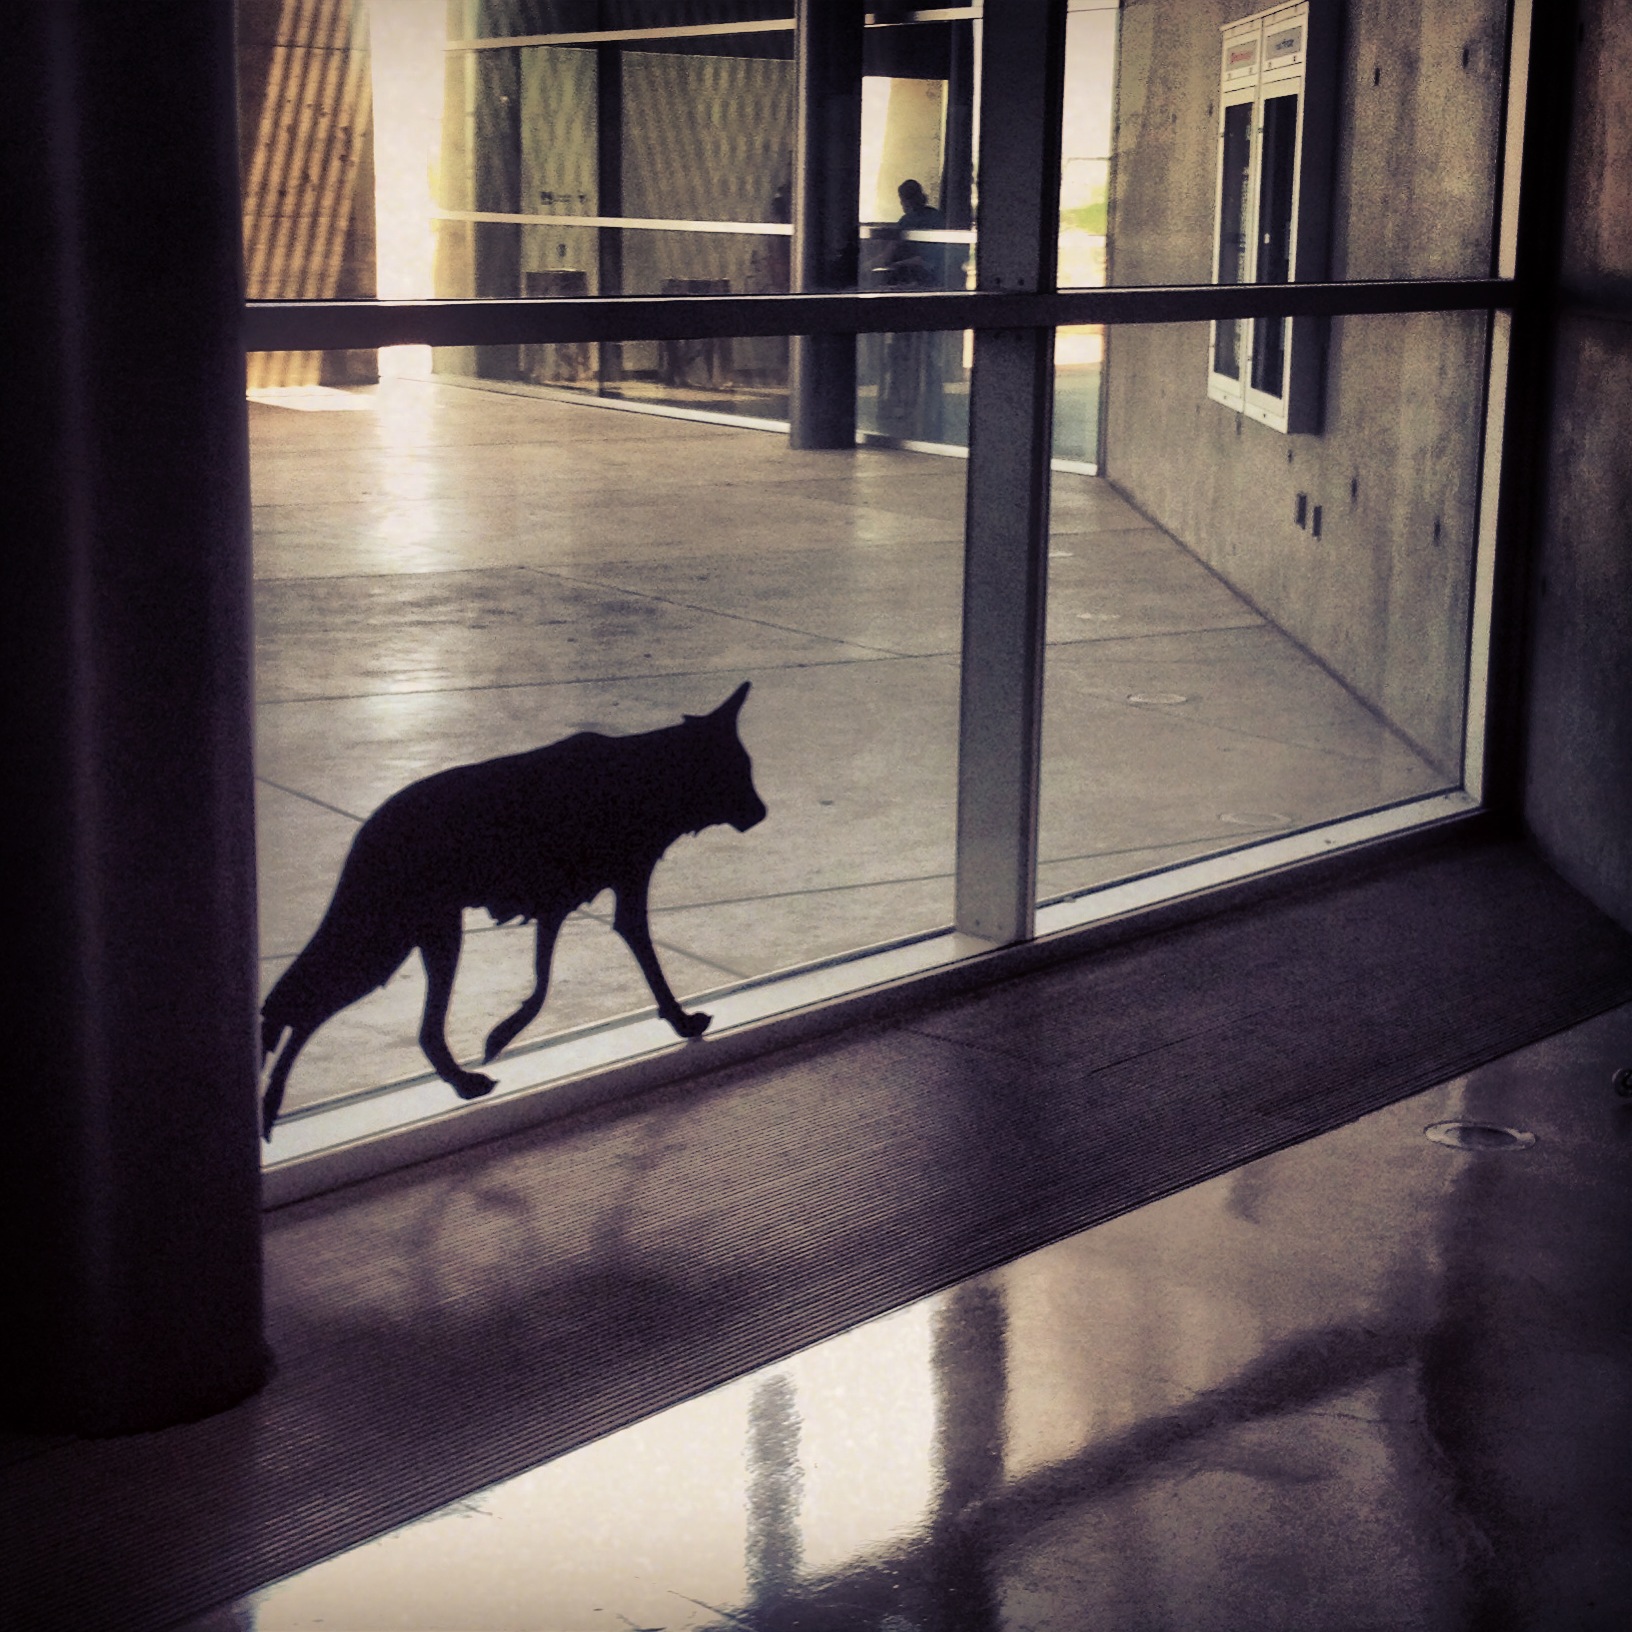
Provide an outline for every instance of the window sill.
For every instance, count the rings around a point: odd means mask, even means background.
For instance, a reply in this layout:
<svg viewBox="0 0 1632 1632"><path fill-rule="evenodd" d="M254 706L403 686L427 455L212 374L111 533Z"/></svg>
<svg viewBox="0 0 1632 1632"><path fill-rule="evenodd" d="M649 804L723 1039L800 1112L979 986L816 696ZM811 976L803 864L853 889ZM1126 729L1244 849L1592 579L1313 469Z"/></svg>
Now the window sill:
<svg viewBox="0 0 1632 1632"><path fill-rule="evenodd" d="M487 1098L464 1105L430 1073L286 1114L263 1160L263 1204L271 1209L565 1116L738 1064L846 1027L878 1022L906 1010L1159 930L1175 928L1288 887L1325 879L1331 866L1346 871L1377 864L1379 853L1441 840L1482 822L1483 811L1467 794L1452 791L1254 844L1038 907L1036 939L1001 948L949 930L687 999L714 1015L707 1037L684 1043L650 1009L555 1037L488 1065L499 1085Z"/></svg>

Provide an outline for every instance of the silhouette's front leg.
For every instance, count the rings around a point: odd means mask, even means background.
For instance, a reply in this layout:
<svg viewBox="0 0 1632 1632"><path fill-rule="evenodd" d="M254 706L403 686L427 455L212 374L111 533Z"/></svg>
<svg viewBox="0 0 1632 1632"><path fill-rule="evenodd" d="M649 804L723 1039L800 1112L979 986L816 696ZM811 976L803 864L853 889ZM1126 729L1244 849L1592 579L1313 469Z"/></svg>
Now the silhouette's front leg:
<svg viewBox="0 0 1632 1632"><path fill-rule="evenodd" d="M445 1037L446 1020L460 951L462 927L458 913L424 934L419 943L427 980L427 995L419 1037L421 1048L439 1076L453 1086L461 1098L473 1099L489 1093L496 1084L492 1077L462 1069L453 1058Z"/></svg>
<svg viewBox="0 0 1632 1632"><path fill-rule="evenodd" d="M570 909L562 906L539 913L535 943L535 985L531 994L513 1014L493 1028L486 1041L483 1061L490 1061L541 1013L547 993L553 952L561 926Z"/></svg>
<svg viewBox="0 0 1632 1632"><path fill-rule="evenodd" d="M633 885L618 888L614 927L631 949L657 1001L659 1013L682 1037L692 1038L702 1035L712 1020L708 1013L685 1011L674 996L661 969L649 932L647 893L650 873Z"/></svg>

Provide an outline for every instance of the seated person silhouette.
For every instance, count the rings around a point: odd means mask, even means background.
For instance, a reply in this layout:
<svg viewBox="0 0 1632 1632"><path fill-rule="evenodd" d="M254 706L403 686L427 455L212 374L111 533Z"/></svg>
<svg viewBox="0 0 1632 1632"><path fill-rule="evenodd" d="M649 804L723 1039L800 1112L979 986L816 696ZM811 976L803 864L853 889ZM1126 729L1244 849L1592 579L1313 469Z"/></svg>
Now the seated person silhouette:
<svg viewBox="0 0 1632 1632"><path fill-rule="evenodd" d="M918 241L892 235L893 242L873 270L883 273L889 286L908 288L945 288L948 269L948 244ZM931 205L920 182L909 178L899 185L898 196L904 211L896 224L897 233L945 230L945 217L941 210Z"/></svg>

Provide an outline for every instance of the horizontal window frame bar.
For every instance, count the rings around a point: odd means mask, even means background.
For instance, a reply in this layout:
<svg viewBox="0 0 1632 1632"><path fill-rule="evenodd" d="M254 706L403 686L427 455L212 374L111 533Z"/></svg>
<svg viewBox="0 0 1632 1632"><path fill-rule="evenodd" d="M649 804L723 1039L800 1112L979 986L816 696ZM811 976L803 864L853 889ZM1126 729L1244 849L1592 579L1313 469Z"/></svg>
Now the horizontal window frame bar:
<svg viewBox="0 0 1632 1632"><path fill-rule="evenodd" d="M590 30L552 32L513 36L486 36L445 42L443 49L447 54L547 47L588 47L674 40L697 40L718 37L794 32L794 19L757 19L695 24L681 24Z"/></svg>
<svg viewBox="0 0 1632 1632"><path fill-rule="evenodd" d="M594 30L562 31L513 36L484 36L446 42L443 48L447 53L547 47L572 47L684 40L762 33L793 33L796 20L791 16L784 18L661 25ZM883 22L873 13L866 13L865 24L869 29L977 19L983 14L978 4L922 7Z"/></svg>
<svg viewBox="0 0 1632 1632"><path fill-rule="evenodd" d="M861 240L919 242L976 245L978 235L971 229L905 229L888 222L860 223L858 230Z"/></svg>
<svg viewBox="0 0 1632 1632"><path fill-rule="evenodd" d="M438 209L431 213L433 220L493 224L693 233L716 233L759 236L793 236L792 223L555 214L443 209Z"/></svg>
<svg viewBox="0 0 1632 1632"><path fill-rule="evenodd" d="M792 223L718 220L438 209L432 212L432 220L488 224L565 227L608 230L793 237ZM889 222L861 223L857 229L861 239L974 245L978 239L973 229L903 229ZM1089 236L1104 242L1104 233Z"/></svg>
<svg viewBox="0 0 1632 1632"><path fill-rule="evenodd" d="M1200 285L1101 288L1050 293L950 292L937 291L780 295L586 297L434 300L248 301L244 309L244 341L249 352L364 349L411 344L453 346L688 339L796 335L926 332L1190 323L1233 318L1372 315L1515 309L1521 304L1520 286L1512 279L1474 278L1267 285Z"/></svg>

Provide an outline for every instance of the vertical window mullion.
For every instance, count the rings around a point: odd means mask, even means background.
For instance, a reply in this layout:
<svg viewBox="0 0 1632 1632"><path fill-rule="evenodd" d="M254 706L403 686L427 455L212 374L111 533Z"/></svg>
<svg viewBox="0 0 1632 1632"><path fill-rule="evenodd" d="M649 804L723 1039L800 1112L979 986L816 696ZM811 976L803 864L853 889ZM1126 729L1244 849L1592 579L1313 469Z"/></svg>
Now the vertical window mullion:
<svg viewBox="0 0 1632 1632"><path fill-rule="evenodd" d="M1053 372L1053 330L977 330L971 391L958 777L955 924L960 932L999 944L1030 938L1034 929ZM1053 290L1056 276L1061 116L1066 8L1063 0L1009 0L984 15L982 49L977 287L1014 293Z"/></svg>

